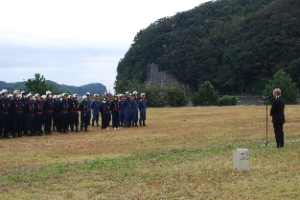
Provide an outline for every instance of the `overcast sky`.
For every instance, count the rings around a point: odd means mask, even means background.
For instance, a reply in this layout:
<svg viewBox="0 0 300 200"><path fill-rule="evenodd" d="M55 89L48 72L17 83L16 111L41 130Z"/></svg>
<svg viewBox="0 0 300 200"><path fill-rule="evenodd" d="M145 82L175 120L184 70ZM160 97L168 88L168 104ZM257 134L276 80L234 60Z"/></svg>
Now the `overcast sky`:
<svg viewBox="0 0 300 200"><path fill-rule="evenodd" d="M145 28L157 19L167 16L171 16L178 12L189 10L206 1L204 0L195 0L181 1L161 0L143 1L139 0L91 1L71 1L61 0L43 1L39 0L35 1L27 0L16 1L2 0L0 6L0 81L15 82L26 80L33 77L35 73L39 73L45 76L46 79L54 81L60 84L79 86L91 83L102 83L112 90L116 75L116 70L119 60L124 56L138 31Z"/></svg>

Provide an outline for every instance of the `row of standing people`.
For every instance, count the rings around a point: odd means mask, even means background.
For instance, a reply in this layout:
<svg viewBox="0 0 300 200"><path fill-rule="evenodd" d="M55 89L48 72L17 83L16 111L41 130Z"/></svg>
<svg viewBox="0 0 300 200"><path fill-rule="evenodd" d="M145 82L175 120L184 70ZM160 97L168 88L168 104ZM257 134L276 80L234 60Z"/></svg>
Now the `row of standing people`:
<svg viewBox="0 0 300 200"><path fill-rule="evenodd" d="M97 100L99 95L95 95L95 99L92 103L90 99L90 92L83 96L83 101L79 104L77 100L78 96L75 94L67 98L67 94L58 95L54 95L52 100L52 95L51 91L47 91L45 95L40 96L39 94L27 94L18 90L14 90L14 95L9 95L7 90L5 89L0 92L1 97L0 98L0 139L5 138L10 138L10 134L13 138L25 136L47 135L52 134L51 127L54 132L56 130L62 133L67 133L67 131L71 130L71 132L79 132L79 113L81 117L80 131L88 131L87 128L90 124L91 114L91 110L93 110L93 126L94 124L95 120L98 126L99 112L101 113L102 121L102 129L107 130L112 114L113 128L117 129L121 126L130 127L130 125L135 123L136 126L137 111L133 112L136 107L132 106L137 100L137 92L132 96L136 97L131 99L131 95L128 91L126 100L123 95L115 96L114 101L110 102L109 100L109 96L105 95L106 96L101 103L97 105ZM145 127L146 113L146 106L145 95L142 95L142 99L138 105L141 115L140 121ZM42 126L44 126L44 133L42 130Z"/></svg>
<svg viewBox="0 0 300 200"><path fill-rule="evenodd" d="M123 96L123 94L115 95L113 100L110 102L110 97L106 94L103 95L104 97L100 103L97 95L95 95L95 99L92 102L91 109L92 107L93 113L92 126L96 125L99 126L99 112L101 113L102 125L102 130L106 130L112 120L112 126L115 130L122 126L125 127L130 127L134 126L137 127L138 121L140 126L146 126L145 122L146 120L146 97L145 93L140 94L142 99L138 100L138 94L135 90L132 95L128 90ZM140 117L138 120L138 113L140 110Z"/></svg>

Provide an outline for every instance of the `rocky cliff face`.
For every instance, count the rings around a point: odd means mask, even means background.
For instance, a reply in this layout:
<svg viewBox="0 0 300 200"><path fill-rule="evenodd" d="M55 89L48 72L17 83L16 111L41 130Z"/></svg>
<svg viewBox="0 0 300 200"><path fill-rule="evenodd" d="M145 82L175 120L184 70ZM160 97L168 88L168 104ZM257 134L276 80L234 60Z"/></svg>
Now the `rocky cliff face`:
<svg viewBox="0 0 300 200"><path fill-rule="evenodd" d="M148 65L147 77L146 82L146 86L157 86L163 88L161 89L166 89L172 87L177 87L187 90L185 91L189 91L189 89L188 85L177 80L174 75L167 71L159 71L158 69L158 65L157 65L153 63Z"/></svg>

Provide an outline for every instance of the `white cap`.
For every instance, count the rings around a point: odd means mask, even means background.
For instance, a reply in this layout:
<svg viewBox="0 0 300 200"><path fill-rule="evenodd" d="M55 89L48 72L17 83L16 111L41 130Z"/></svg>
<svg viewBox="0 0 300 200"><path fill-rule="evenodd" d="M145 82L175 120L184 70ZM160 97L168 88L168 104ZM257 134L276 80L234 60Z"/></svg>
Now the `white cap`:
<svg viewBox="0 0 300 200"><path fill-rule="evenodd" d="M68 95L66 93L62 93L61 96L61 97L66 96Z"/></svg>
<svg viewBox="0 0 300 200"><path fill-rule="evenodd" d="M71 96L70 94L67 98L69 99L73 97Z"/></svg>
<svg viewBox="0 0 300 200"><path fill-rule="evenodd" d="M133 91L133 95L138 94L138 92L137 91Z"/></svg>
<svg viewBox="0 0 300 200"><path fill-rule="evenodd" d="M90 97L90 93L88 91L86 94L87 97L89 95Z"/></svg>
<svg viewBox="0 0 300 200"><path fill-rule="evenodd" d="M14 96L16 94L20 94L20 90L14 90L13 92Z"/></svg>
<svg viewBox="0 0 300 200"><path fill-rule="evenodd" d="M141 93L141 97L145 96L146 94L145 93Z"/></svg>
<svg viewBox="0 0 300 200"><path fill-rule="evenodd" d="M130 91L126 91L125 94L126 95L130 94Z"/></svg>
<svg viewBox="0 0 300 200"><path fill-rule="evenodd" d="M53 93L50 91L46 91L46 95L51 94Z"/></svg>
<svg viewBox="0 0 300 200"><path fill-rule="evenodd" d="M88 97L85 95L81 97L84 99Z"/></svg>
<svg viewBox="0 0 300 200"><path fill-rule="evenodd" d="M53 99L57 98L57 95L55 95L54 94ZM43 97L45 95L42 95L42 99Z"/></svg>
<svg viewBox="0 0 300 200"><path fill-rule="evenodd" d="M73 94L73 98L78 97L78 95L77 94Z"/></svg>
<svg viewBox="0 0 300 200"><path fill-rule="evenodd" d="M36 98L40 96L37 92L34 96Z"/></svg>
<svg viewBox="0 0 300 200"><path fill-rule="evenodd" d="M12 94L8 94L8 98L13 97L13 95Z"/></svg>
<svg viewBox="0 0 300 200"><path fill-rule="evenodd" d="M42 95L41 98L44 99L46 98L46 95Z"/></svg>
<svg viewBox="0 0 300 200"><path fill-rule="evenodd" d="M8 93L8 90L7 89L3 89L1 92L3 93L1 94Z"/></svg>
<svg viewBox="0 0 300 200"><path fill-rule="evenodd" d="M99 94L94 94L94 97L97 97L95 96L99 97Z"/></svg>
<svg viewBox="0 0 300 200"><path fill-rule="evenodd" d="M27 96L28 99L30 97L33 96L30 92Z"/></svg>

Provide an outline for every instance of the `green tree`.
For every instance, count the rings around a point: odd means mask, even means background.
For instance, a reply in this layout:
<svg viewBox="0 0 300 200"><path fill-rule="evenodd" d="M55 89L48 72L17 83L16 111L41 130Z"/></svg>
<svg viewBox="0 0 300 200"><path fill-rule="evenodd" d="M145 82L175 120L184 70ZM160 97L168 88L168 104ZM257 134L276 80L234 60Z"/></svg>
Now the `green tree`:
<svg viewBox="0 0 300 200"><path fill-rule="evenodd" d="M194 93L192 99L193 106L198 106L198 105L202 106L209 105L217 105L219 97L218 98L218 93L213 86L209 81L204 82L206 83L201 84L197 92Z"/></svg>
<svg viewBox="0 0 300 200"><path fill-rule="evenodd" d="M25 88L26 91L35 93L39 93L40 95L45 94L46 91L52 89L54 89L53 88L52 84L47 84L45 78L38 73L36 73L32 79L28 79L26 83L25 84L26 87Z"/></svg>
<svg viewBox="0 0 300 200"><path fill-rule="evenodd" d="M275 73L273 77L266 86L264 91L263 94L265 96L271 95L274 89L276 88L280 88L282 93L281 95L284 100L286 104L296 104L299 91L296 87L296 84L292 82L292 78L281 69L279 71ZM272 96L273 97L269 98L269 103L270 103L274 101L274 97Z"/></svg>
<svg viewBox="0 0 300 200"><path fill-rule="evenodd" d="M291 62L289 66L289 73L293 79L293 80L298 81L300 81L300 56L298 59Z"/></svg>
<svg viewBox="0 0 300 200"><path fill-rule="evenodd" d="M172 107L180 107L185 106L188 102L189 100L187 99L185 91L179 88L175 87L171 87L166 90L167 103Z"/></svg>

